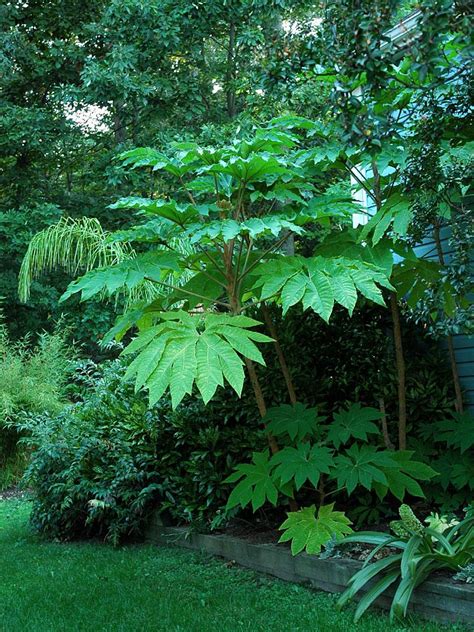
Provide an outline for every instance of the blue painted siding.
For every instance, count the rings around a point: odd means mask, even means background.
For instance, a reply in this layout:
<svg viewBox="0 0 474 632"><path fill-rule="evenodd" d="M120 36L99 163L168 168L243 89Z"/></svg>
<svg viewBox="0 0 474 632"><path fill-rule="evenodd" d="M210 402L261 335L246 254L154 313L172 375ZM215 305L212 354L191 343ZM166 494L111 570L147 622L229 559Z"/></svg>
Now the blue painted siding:
<svg viewBox="0 0 474 632"><path fill-rule="evenodd" d="M474 336L468 336L460 334L453 336L453 343L460 379L465 395L465 400L470 410L474 413ZM429 259L438 259L435 241L431 239L426 239L423 243L416 247L415 251L418 257L423 257ZM440 235L442 248L446 262L450 261L452 253L452 249L449 243L449 228L443 228Z"/></svg>

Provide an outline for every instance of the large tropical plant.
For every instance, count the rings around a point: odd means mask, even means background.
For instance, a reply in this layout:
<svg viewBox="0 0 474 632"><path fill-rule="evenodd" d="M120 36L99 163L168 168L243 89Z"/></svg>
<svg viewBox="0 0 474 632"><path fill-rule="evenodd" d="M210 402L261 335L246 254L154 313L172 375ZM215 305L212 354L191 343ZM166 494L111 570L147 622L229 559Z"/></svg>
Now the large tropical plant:
<svg viewBox="0 0 474 632"><path fill-rule="evenodd" d="M174 408L196 389L207 403L226 381L240 396L247 373L264 427L267 422L267 408L255 364L265 364L259 346L275 339L261 332L261 323L247 314L272 301L281 304L284 312L300 303L328 321L336 303L352 313L359 297L385 305L383 290L395 291L389 280L392 265L391 240L360 240L367 235L349 234L345 227L360 209L350 196L340 194L332 185L327 170L336 168L350 153L352 161L359 160L356 150L331 148L330 130L303 118L287 116L276 120L250 137L222 148L200 147L193 143L175 144L167 154L145 147L123 153L124 166L160 171L172 196L130 197L118 200L111 208L127 209L139 219L133 228L106 235L105 244L128 244L125 256L92 269L70 285L61 300L77 294L84 300L97 296L112 296L123 292L137 296L146 285L158 289L153 297L146 293L141 301L129 302L106 339L121 338L130 330L137 328L139 333L123 352L132 358L126 376L135 380L136 389L148 389L151 404L169 390ZM312 234L317 227L332 235L312 257L288 254L293 237ZM257 487L259 496L254 506L276 499L277 488L291 498L285 474L279 482ZM270 424L266 428L270 450L280 471L285 469L285 459L275 456L281 450ZM269 456L261 455L253 465L263 471ZM404 231L408 220L397 224L396 233ZM327 508L323 511L327 522L330 513L339 514ZM304 454L305 446L298 448L304 461L310 455ZM290 505L294 514L298 508L293 501ZM278 354L285 373L284 358ZM256 490L250 485L247 495ZM178 242L191 248L177 247ZM397 467L392 460L387 467Z"/></svg>

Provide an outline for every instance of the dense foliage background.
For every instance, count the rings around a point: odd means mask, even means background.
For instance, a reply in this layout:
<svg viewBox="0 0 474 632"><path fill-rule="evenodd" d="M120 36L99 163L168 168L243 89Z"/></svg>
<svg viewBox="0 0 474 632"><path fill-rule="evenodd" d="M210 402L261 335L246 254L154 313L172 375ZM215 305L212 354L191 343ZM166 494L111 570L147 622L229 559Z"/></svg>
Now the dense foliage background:
<svg viewBox="0 0 474 632"><path fill-rule="evenodd" d="M100 535L115 541L141 531L151 510L158 503L171 519L207 527L221 524L230 490L223 480L265 442L248 385L240 402L224 390L205 408L200 399L190 397L174 412L166 399L148 410L145 396L119 381L124 372L119 346L99 347L122 305L113 301L57 302L72 277L65 269L55 269L34 280L27 303L19 301L17 289L21 263L33 235L64 218L96 217L105 230L127 229L141 217L131 209L108 207L122 196L163 197L174 192L170 180L151 169L127 170L117 157L124 150L140 146L166 150L176 140L221 146L275 115L292 113L339 126L336 141L374 154L400 131L396 106L414 112L405 166L400 175L405 190L418 195L407 239L414 245L447 225L438 209L454 209L451 226L454 254L443 267L443 278L456 288L452 309L445 311L445 298L432 289L409 308L402 302L402 335L405 347L408 447L441 474L425 485L426 506L456 511L472 494L472 457L459 440L434 425L452 417L457 394L446 349L446 336L472 330L472 306L464 300L471 290L472 211L468 201L472 163L464 147L473 132L468 106L473 94L466 53L470 14L466 3L436 0L419 4L389 0L354 3L347 0L317 3L292 0L215 0L211 2L119 0L9 3L0 8L0 109L0 299L5 322L0 343L0 470L0 486L12 483L28 460L27 482L36 492L34 524L55 538ZM284 318L277 307L271 312L289 365L298 399L328 415L354 401L383 410L387 426L386 447L396 444L399 386L392 320L389 311L362 301L352 318L338 308L328 325L315 314L294 307ZM397 508L393 499L381 505L374 491L360 489L358 500L343 498L352 519L362 524L387 519ZM261 373L265 397L272 406L287 402L287 393L274 348L266 350L268 372ZM386 37L386 30L413 10L421 10L418 34L406 53ZM296 240L296 251L310 257L327 232L327 227L314 226L312 239ZM340 187L340 170L328 151L323 185L339 181L339 190L349 191L349 175ZM398 90L393 91L393 63L408 53L410 66L397 72ZM441 56L456 50L446 65ZM359 86L364 86L364 97L356 97Z"/></svg>

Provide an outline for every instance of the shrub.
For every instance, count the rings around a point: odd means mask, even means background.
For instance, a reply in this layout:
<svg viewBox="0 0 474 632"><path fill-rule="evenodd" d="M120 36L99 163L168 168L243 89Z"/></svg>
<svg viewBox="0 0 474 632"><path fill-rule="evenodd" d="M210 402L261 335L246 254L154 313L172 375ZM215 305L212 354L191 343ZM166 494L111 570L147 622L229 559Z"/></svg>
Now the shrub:
<svg viewBox="0 0 474 632"><path fill-rule="evenodd" d="M24 413L40 414L45 413L57 414L64 405L64 391L66 379L70 367L69 352L64 342L63 334L57 328L56 333L40 335L37 346L32 349L27 338L17 343L11 343L5 326L0 322L0 489L12 484L20 477L25 464L25 455L18 447L19 435L14 425Z"/></svg>
<svg viewBox="0 0 474 632"><path fill-rule="evenodd" d="M225 397L205 410L201 400L189 399L174 412L166 397L150 409L144 393L135 393L130 385L122 382L125 368L121 360L104 364L102 369L92 364L81 366L79 377L81 384L75 395L84 398L55 416L31 416L20 424L22 431L28 432L27 445L35 448L24 481L33 488L35 495L32 514L33 525L46 536L64 539L99 536L116 543L123 538L141 533L152 510L158 506L178 521L191 521L206 525L225 504L230 489L220 484L240 459L250 457L251 451L261 441L259 429L240 423L240 418L226 415ZM91 379L95 385L92 390L84 391L84 387Z"/></svg>

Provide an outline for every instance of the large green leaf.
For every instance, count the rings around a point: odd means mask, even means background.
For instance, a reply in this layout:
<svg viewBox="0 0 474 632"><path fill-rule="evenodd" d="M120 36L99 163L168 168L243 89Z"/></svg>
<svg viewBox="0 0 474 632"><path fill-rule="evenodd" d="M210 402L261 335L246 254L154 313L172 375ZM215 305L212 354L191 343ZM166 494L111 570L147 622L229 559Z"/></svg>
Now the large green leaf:
<svg viewBox="0 0 474 632"><path fill-rule="evenodd" d="M200 215L201 209L192 204L178 204L175 200L155 199L135 197L128 197L120 199L109 207L112 208L128 208L159 216L180 226L184 226L193 220L195 221Z"/></svg>
<svg viewBox="0 0 474 632"><path fill-rule="evenodd" d="M284 448L275 454L272 458L272 462L275 467L274 475L284 484L293 481L298 491L307 480L317 489L321 473L330 473L330 467L333 463L333 453L329 448L316 445L312 445L308 442L303 442L294 447L289 446Z"/></svg>
<svg viewBox="0 0 474 632"><path fill-rule="evenodd" d="M363 407L358 403L354 403L346 410L342 410L334 414L332 423L329 426L327 440L333 444L338 449L341 444L345 444L351 438L359 439L366 442L369 434L380 434L380 428L372 422L379 420L382 416L380 411L374 408L368 407Z"/></svg>
<svg viewBox="0 0 474 632"><path fill-rule="evenodd" d="M268 342L272 339L251 329L261 323L243 316L220 315L210 314L205 317L199 315L191 316L183 311L161 314L162 323L138 335L122 353L129 355L138 352L138 354L129 366L126 374L127 378L134 377L137 390L145 386L149 391L151 404L155 403L169 387L173 407L177 406L186 394L190 394L195 383L206 404L212 398L218 386L222 386L225 379L240 396L244 380L244 361L241 357L249 357L255 361L264 364L263 358L255 342Z"/></svg>
<svg viewBox="0 0 474 632"><path fill-rule="evenodd" d="M252 464L241 464L235 467L236 471L227 478L224 482L231 483L239 482L230 494L227 504L228 509L238 506L245 507L251 502L253 511L255 511L259 508L267 501L276 506L278 495L278 490L272 476L272 466L270 462L268 450L258 453L253 453Z"/></svg>
<svg viewBox="0 0 474 632"><path fill-rule="evenodd" d="M332 472L332 476L337 479L338 488L345 488L349 495L353 492L356 487L360 485L369 490L374 489L374 483L379 483L386 486L388 485L388 479L382 467L397 467L396 461L392 458L391 453L387 451L378 451L376 447L367 445L360 445L354 444L343 454L336 456L334 460L334 469Z"/></svg>
<svg viewBox="0 0 474 632"><path fill-rule="evenodd" d="M254 288L261 288L260 293L262 298L267 299L276 295L280 298L284 314L292 306L301 301L305 309L311 308L325 320L329 320L335 301L345 307L352 313L357 299L357 292L376 303L385 304L378 284L393 289L384 271L374 265L357 259L316 257L310 258L281 256L259 266L255 273L258 278Z"/></svg>
<svg viewBox="0 0 474 632"><path fill-rule="evenodd" d="M436 437L436 441L445 441L447 445L459 449L462 454L474 445L474 417L469 411L462 413L452 413L452 419L447 419L436 423L437 432Z"/></svg>
<svg viewBox="0 0 474 632"><path fill-rule="evenodd" d="M76 293L81 293L81 300L86 300L100 293L110 296L123 289L131 290L145 280L159 282L171 272L179 271L179 255L172 252L155 250L126 260L108 267L94 269L70 284L60 300L64 301Z"/></svg>
<svg viewBox="0 0 474 632"><path fill-rule="evenodd" d="M395 193L384 203L382 207L369 221L365 226L362 232L362 238L365 239L372 232L372 242L375 246L382 238L390 227L395 236L402 237L406 235L409 225L413 218L413 212L411 209L411 204L409 200L402 197L399 193Z"/></svg>
<svg viewBox="0 0 474 632"><path fill-rule="evenodd" d="M424 493L418 482L433 479L438 473L432 468L424 463L412 460L413 451L398 451L390 453L390 457L394 461L394 465L381 467L387 479L387 485L378 482L374 483L374 488L380 499L383 499L388 491L401 501L403 501L405 494L408 493L413 496L424 497Z"/></svg>
<svg viewBox="0 0 474 632"><path fill-rule="evenodd" d="M283 174L292 175L292 170L285 161L267 152L253 153L246 157L239 156L232 152L229 156L224 155L219 162L211 165L199 168L201 173L219 173L228 174L237 180L246 183L262 181L268 176L283 175Z"/></svg>
<svg viewBox="0 0 474 632"><path fill-rule="evenodd" d="M287 434L292 441L301 441L305 438L315 436L319 424L324 418L318 416L317 408L309 408L304 404L298 402L294 405L284 404L268 409L264 422L269 431L274 435L278 436Z"/></svg>
<svg viewBox="0 0 474 632"><path fill-rule="evenodd" d="M290 512L287 519L280 527L284 532L279 541L284 542L291 541L291 552L295 555L305 549L308 554L320 554L321 548L325 545L334 537L339 541L347 534L352 532L350 520L345 516L343 512L333 511L334 504L320 506L316 516L316 507L313 505L295 512Z"/></svg>

